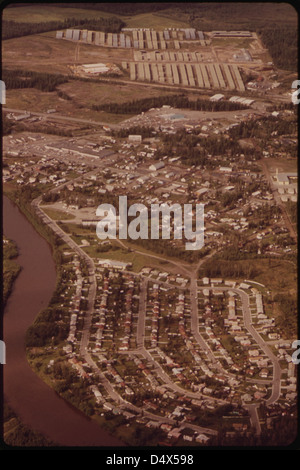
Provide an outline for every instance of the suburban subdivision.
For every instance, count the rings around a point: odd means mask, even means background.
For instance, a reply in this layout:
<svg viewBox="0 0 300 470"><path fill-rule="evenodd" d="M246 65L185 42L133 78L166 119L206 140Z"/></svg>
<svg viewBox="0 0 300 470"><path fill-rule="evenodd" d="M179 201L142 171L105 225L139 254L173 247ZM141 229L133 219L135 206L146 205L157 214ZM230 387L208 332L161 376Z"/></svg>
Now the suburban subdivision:
<svg viewBox="0 0 300 470"><path fill-rule="evenodd" d="M25 336L26 356L31 369L58 394L127 446L286 446L294 442L297 432L297 146L298 108L294 101L295 61L275 44L289 39L289 30L297 27L297 14L289 4L263 5L275 27L263 27L258 16L252 23L240 9L233 9L232 16L217 20L208 4L193 4L176 4L148 4L119 4L120 14L104 4L58 6L51 5L8 7L3 11L2 74L6 94L2 109L3 133L3 191L51 246L56 268L56 285L48 306L37 313ZM120 237L121 219L117 210L117 236L100 239L96 231L101 218L96 211L102 203L118 209L119 196L127 196L128 205L158 205L162 213L157 227L160 234L169 229L170 237L151 238L150 228L147 237ZM173 216L163 212L163 206L188 206L190 215L194 217L197 204L204 207L204 246L198 250L186 250L187 237L176 237ZM6 236L4 220L4 268L5 300L17 292L12 283L27 270L18 268L18 246ZM4 441L14 446L18 433L24 433L7 410L4 426ZM220 11L230 11L231 4L219 5ZM14 410L14 402L7 397L8 408ZM24 423L35 431L34 422ZM132 214L128 214L128 225L132 223Z"/></svg>

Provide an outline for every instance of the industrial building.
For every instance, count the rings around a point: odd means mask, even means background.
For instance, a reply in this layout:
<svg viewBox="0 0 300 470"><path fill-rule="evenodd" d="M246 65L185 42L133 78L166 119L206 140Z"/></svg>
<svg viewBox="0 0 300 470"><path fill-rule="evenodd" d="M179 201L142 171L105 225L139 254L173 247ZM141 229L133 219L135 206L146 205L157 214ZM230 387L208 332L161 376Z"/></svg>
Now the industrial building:
<svg viewBox="0 0 300 470"><path fill-rule="evenodd" d="M212 37L239 37L243 38L248 37L252 37L252 33L248 31L212 31L211 34Z"/></svg>

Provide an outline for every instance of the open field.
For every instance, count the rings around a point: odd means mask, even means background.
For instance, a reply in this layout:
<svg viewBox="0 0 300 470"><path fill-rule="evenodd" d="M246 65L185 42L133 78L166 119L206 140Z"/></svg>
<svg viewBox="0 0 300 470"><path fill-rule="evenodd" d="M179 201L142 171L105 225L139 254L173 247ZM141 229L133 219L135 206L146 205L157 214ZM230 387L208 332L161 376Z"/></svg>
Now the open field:
<svg viewBox="0 0 300 470"><path fill-rule="evenodd" d="M44 4L42 5L37 5L25 6L17 8L5 8L3 12L3 19L9 21L38 23L52 21L63 21L67 18L85 18L90 19L107 18L113 16L120 17L120 15L103 12L98 10L94 10L77 8L63 8Z"/></svg>
<svg viewBox="0 0 300 470"><path fill-rule="evenodd" d="M195 5L196 12L195 13L196 19L193 21L201 23L203 31L218 30L241 30L262 27L266 27L274 23L279 25L284 24L297 25L297 12L291 4L285 3L269 3L257 2L237 3L233 2L228 4L228 3L213 2L212 4L207 3Z"/></svg>
<svg viewBox="0 0 300 470"><path fill-rule="evenodd" d="M273 292L285 294L296 295L296 290L295 288L297 280L297 270L296 265L287 260L271 259L273 260L263 259L259 260L255 260L251 261L255 267L256 266L260 273L252 279L263 284ZM277 274L278 275L274 276L275 269ZM249 259L247 262L250 263Z"/></svg>
<svg viewBox="0 0 300 470"><path fill-rule="evenodd" d="M63 8L47 5L35 5L31 6L26 6L18 8L6 8L3 13L3 20L11 20L19 22L29 22L38 23L50 21L63 21L67 18L85 18L89 19L108 18L113 16L123 20L127 27L140 27L141 24L148 28L154 28L161 29L171 27L189 27L188 23L177 18L172 19L172 18L160 16L154 13L148 13L131 16L122 16L115 13L109 13L97 10L74 8Z"/></svg>
<svg viewBox="0 0 300 470"><path fill-rule="evenodd" d="M281 159L275 158L269 158L264 160L264 162L270 172L271 173L275 175L276 171L277 168L279 172L297 172L297 160L293 159L285 159L279 158Z"/></svg>
<svg viewBox="0 0 300 470"><path fill-rule="evenodd" d="M50 217L54 220L70 220L74 218L75 217L66 212L60 210L49 208L47 208L43 207L43 211Z"/></svg>
<svg viewBox="0 0 300 470"><path fill-rule="evenodd" d="M129 60L132 56L132 50L124 50L120 51L112 48L99 48L101 47L85 44L80 44L79 54L75 55L76 43L69 41L59 40L55 39L55 32L46 33L11 39L2 42L2 67L4 68L29 70L41 72L70 74L69 66L75 64L107 62L120 63L124 60ZM30 60L34 55L34 61Z"/></svg>
<svg viewBox="0 0 300 470"><path fill-rule="evenodd" d="M78 80L71 80L70 82L60 85L57 89L67 94L70 98L69 100L60 98L56 92L43 92L34 88L15 89L7 90L6 97L6 107L13 109L29 110L33 112L46 112L50 109L56 109L57 113L67 116L76 116L77 118L88 119L95 121L107 122L113 124L129 118L130 115L107 113L103 111L96 111L89 108L93 105L100 105L112 102L122 103L137 99L149 98L168 95L172 92L162 89L140 86L136 84L120 84L112 86L105 83L85 82Z"/></svg>
<svg viewBox="0 0 300 470"><path fill-rule="evenodd" d="M221 37L223 38L215 37L217 38L212 38L211 45L211 46L218 47L229 47L246 48L248 49L253 41L253 39L251 38L243 38L237 37L239 38L231 37Z"/></svg>
<svg viewBox="0 0 300 470"><path fill-rule="evenodd" d="M46 113L48 109L51 109L55 108L58 114L66 116L75 116L79 119L87 119L93 121L107 122L108 123L115 124L120 122L125 119L128 119L129 115L118 114L117 115L104 112L91 110L87 108L82 108L77 104L72 101L66 100L59 98L56 92L44 92L31 88L29 89L17 90L8 90L6 97L6 107L13 109L18 109L26 111Z"/></svg>
<svg viewBox="0 0 300 470"><path fill-rule="evenodd" d="M180 17L174 18L174 19L167 17L163 17L157 14L153 13L148 13L144 14L140 14L132 17L119 17L126 23L127 27L140 27L141 24L146 28L162 29L167 28L187 28L190 26L187 22L180 20Z"/></svg>
<svg viewBox="0 0 300 470"><path fill-rule="evenodd" d="M171 95L170 91L160 90L155 88L140 86L137 84L114 84L114 86L104 83L92 83L77 81L78 80L60 85L59 89L66 93L80 104L88 107L94 104L100 105L113 102L122 103L130 101L133 99L136 100L161 96L166 95Z"/></svg>

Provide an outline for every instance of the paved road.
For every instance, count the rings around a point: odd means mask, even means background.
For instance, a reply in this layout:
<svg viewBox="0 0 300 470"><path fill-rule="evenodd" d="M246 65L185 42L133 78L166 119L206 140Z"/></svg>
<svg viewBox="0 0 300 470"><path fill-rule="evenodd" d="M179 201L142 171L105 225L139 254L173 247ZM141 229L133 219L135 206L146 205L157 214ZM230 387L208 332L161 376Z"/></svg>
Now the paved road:
<svg viewBox="0 0 300 470"><path fill-rule="evenodd" d="M261 427L258 415L258 404L250 404L248 405L244 405L244 409L245 407L248 411L250 416L250 421L253 428L255 428L257 436L261 434Z"/></svg>
<svg viewBox="0 0 300 470"><path fill-rule="evenodd" d="M146 309L147 287L147 280L144 278L142 278L140 284L139 307L138 319L137 324L137 331L136 335L137 341L137 348L140 349L138 348L144 349L144 345L145 323Z"/></svg>
<svg viewBox="0 0 300 470"><path fill-rule="evenodd" d="M88 306L84 321L84 326L80 346L80 353L98 375L101 382L111 398L119 403L122 403L131 409L140 413L141 410L123 399L115 390L113 386L110 382L100 370L91 357L87 350L89 339L91 323L97 286L96 282L94 261L65 232L49 217L45 214L39 206L41 200L41 196L33 201L33 205L45 223L73 249L78 254L85 259L88 265L90 286L88 296ZM147 289L147 279L142 278L140 288L140 303L137 330L137 342L138 352L153 365L154 369L157 374L170 389L174 391L192 398L208 398L223 404L227 403L226 401L205 396L199 393L188 392L177 385L171 379L165 372L159 363L154 360L149 351L145 349L144 342ZM242 303L244 322L245 327L273 364L273 372L272 393L266 403L271 404L276 402L280 395L280 383L281 371L278 360L252 325L251 320L251 315L248 295L240 289L227 287L215 287L216 290L232 290L240 296ZM218 362L209 346L202 337L199 332L198 317L198 304L197 293L198 289L196 276L199 267L204 260L200 260L192 272L188 272L186 268L180 263L170 262L178 267L183 273L189 277L191 281L190 288L191 312L191 330L197 342L206 353L209 359L220 368L224 374L224 371L220 363ZM259 404L245 405L249 412L252 425L256 428L256 431L259 435L261 431L257 410ZM157 420L157 416L145 411L148 416L152 416ZM149 256L160 260L162 258L153 254ZM133 251L144 255L146 253L136 250ZM165 417L161 422L167 422ZM121 241L120 244L125 246Z"/></svg>
<svg viewBox="0 0 300 470"><path fill-rule="evenodd" d="M242 304L242 308L244 321L244 325L247 330L255 340L256 342L273 364L273 369L272 392L270 397L266 401L267 405L275 403L280 398L281 370L278 360L263 339L252 325L251 314L248 295L243 291L237 288L223 287L214 287L215 290L231 290L241 297ZM257 433L261 434L261 429L257 411L260 403L254 403L249 405L245 404L244 406L249 412L252 425L255 427Z"/></svg>
<svg viewBox="0 0 300 470"><path fill-rule="evenodd" d="M42 113L38 112L28 111L28 112L32 116L34 116L43 117L44 119L54 121L52 120L64 121L68 121L76 123L85 124L102 127L104 126L108 126L112 129L118 129L119 127L118 125L110 124L106 122L96 121L80 118L75 118L67 116L65 116L55 113ZM23 114L27 111L18 109L7 108L3 108L3 111L6 112L19 114Z"/></svg>
<svg viewBox="0 0 300 470"><path fill-rule="evenodd" d="M249 298L247 294L243 291L239 289L231 289L239 295L242 301L242 307L245 327L252 336L268 358L269 358L273 365L273 380L272 393L270 397L266 402L266 404L272 404L276 402L279 398L280 394L280 389L281 369L277 358L268 346L260 335L252 325L251 313L249 305Z"/></svg>
<svg viewBox="0 0 300 470"><path fill-rule="evenodd" d="M191 332L197 342L200 346L202 350L206 353L207 357L215 366L218 362L209 346L205 341L199 331L198 305L197 286L197 281L194 277L191 281L190 291L191 313Z"/></svg>
<svg viewBox="0 0 300 470"><path fill-rule="evenodd" d="M277 189L274 183L267 166L265 162L263 161L260 162L267 180L269 182L270 188L273 194L275 201L281 210L286 226L290 232L290 236L297 242L297 233L293 225L285 205L282 201Z"/></svg>

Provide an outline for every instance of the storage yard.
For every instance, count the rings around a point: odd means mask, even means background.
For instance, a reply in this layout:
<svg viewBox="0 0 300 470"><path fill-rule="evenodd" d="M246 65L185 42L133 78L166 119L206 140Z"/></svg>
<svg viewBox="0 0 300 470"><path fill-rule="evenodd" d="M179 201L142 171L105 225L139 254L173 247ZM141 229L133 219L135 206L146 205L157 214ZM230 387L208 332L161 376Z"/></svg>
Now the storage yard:
<svg viewBox="0 0 300 470"><path fill-rule="evenodd" d="M99 46L112 47L144 49L160 49L179 48L182 46L182 42L188 40L197 42L202 46L206 46L208 42L204 39L204 35L202 31L196 31L191 28L189 29L156 31L147 29L131 29L125 28L123 33L117 34L93 31L74 29L68 29L65 31L57 31L56 38L83 42Z"/></svg>
<svg viewBox="0 0 300 470"><path fill-rule="evenodd" d="M164 83L164 84L179 85L203 88L245 91L245 87L238 67L234 65L221 64L217 63L209 64L205 64L178 62L146 62L140 61L126 63L126 69L130 70L130 80L145 80ZM178 54L174 53L175 57Z"/></svg>
<svg viewBox="0 0 300 470"><path fill-rule="evenodd" d="M263 63L259 56L263 51L256 34L248 31L215 31L203 33L192 28L186 29L179 29L171 28L160 31L150 29L124 28L121 33L117 34L75 29L68 29L64 31L57 31L56 38L71 41L79 44L88 44L105 48L112 48L122 50L127 49L127 54L122 63L123 71L129 74L130 80L137 81L157 82L163 84L210 89L214 90L218 89L231 91L236 90L240 92L245 91L245 85L241 74L242 70L254 69ZM221 43L215 46L211 43L215 38L234 41L233 45L229 46ZM249 40L249 46L251 52L243 46L245 40ZM128 60L128 53L132 54L132 58Z"/></svg>

